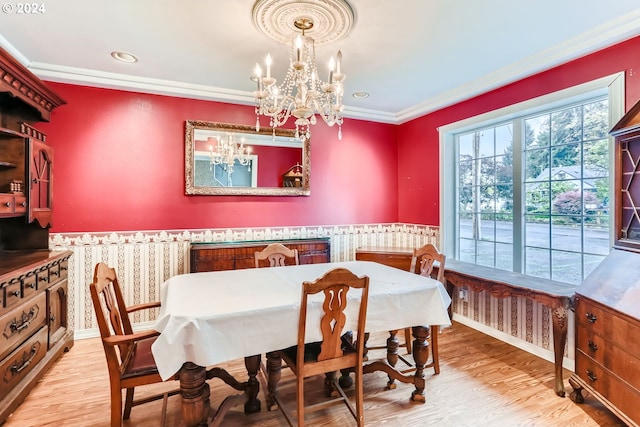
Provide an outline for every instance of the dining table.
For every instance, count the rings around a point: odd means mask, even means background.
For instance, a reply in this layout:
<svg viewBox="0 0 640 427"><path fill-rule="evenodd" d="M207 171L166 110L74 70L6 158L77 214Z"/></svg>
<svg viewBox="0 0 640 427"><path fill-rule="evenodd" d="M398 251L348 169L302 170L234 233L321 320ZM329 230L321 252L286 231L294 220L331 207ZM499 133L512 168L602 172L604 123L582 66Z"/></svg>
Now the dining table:
<svg viewBox="0 0 640 427"><path fill-rule="evenodd" d="M386 361L373 361L364 366L364 372L382 370L388 374L391 382L395 379L415 386L410 399L419 402L425 402L424 367L428 358L428 339L431 325L451 325L447 309L452 301L441 282L433 279L370 261L348 261L325 263L192 273L175 275L160 285L161 308L154 327L160 334L151 348L161 377L179 379L182 396L182 418L187 426L206 425L211 410L209 401L210 391L207 380L216 377L243 393L226 399L214 413L213 425L219 425L225 412L242 396L245 414L260 411L258 372L262 354L273 355L277 350L296 345L302 283L315 280L334 268L345 268L359 276L368 276L370 281L366 328L369 333L389 331L392 342L398 330L411 326L414 337L413 356L416 368L412 375L396 370L398 345L388 348ZM322 313L322 296L318 295L308 305L307 339L311 342L321 340L319 324ZM219 365L243 357L249 378L245 381L238 381ZM345 330L356 330L357 304L347 305ZM267 402L272 402L271 394L276 392L278 377L269 375ZM360 291L349 292L349 299L360 299ZM267 363L275 363L272 357Z"/></svg>

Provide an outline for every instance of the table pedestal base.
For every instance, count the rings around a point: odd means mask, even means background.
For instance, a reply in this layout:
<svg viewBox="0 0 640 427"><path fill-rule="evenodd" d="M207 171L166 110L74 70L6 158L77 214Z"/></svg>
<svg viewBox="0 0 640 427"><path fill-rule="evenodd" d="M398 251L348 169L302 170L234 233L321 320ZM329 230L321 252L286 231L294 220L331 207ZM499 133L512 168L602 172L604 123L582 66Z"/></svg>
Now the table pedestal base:
<svg viewBox="0 0 640 427"><path fill-rule="evenodd" d="M190 362L185 363L178 374L182 398L182 418L187 427L205 426L215 427L221 425L224 416L228 410L245 401L244 410L246 414L260 412L261 404L257 397L259 390L259 383L257 376L260 363L260 355L245 357L245 364L249 377L246 382L239 382L224 369L216 367L207 370L203 367ZM228 396L215 411L210 407L210 387L206 380L218 378L231 387L245 393L241 394ZM212 413L212 420L209 425L209 417Z"/></svg>
<svg viewBox="0 0 640 427"><path fill-rule="evenodd" d="M428 359L430 326L418 326L412 328L414 339L412 353L416 365L414 375L407 375L397 370L395 366L399 358L398 350L399 342L396 336L398 331L390 331L390 336L387 340L387 361L374 361L364 365L363 370L364 374L376 371L383 371L388 375L389 380L385 389L396 389L395 381L412 384L416 387L411 396L411 400L420 403L425 403L425 380L424 369ZM276 403L274 396L277 392L277 386L281 378L281 359L277 352L267 353L267 370L268 380L267 409L270 410ZM353 384L348 371L343 371L339 382L343 389Z"/></svg>

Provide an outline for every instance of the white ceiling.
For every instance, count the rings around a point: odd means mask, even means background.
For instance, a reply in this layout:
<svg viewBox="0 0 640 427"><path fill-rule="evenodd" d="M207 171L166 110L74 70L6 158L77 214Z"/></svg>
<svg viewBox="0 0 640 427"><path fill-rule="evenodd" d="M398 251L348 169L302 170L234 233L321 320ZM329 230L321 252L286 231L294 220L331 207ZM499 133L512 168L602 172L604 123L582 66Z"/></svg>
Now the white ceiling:
<svg viewBox="0 0 640 427"><path fill-rule="evenodd" d="M343 53L342 68L346 75L345 116L392 123L400 123L640 34L640 1L629 0L349 0L356 17L352 31L342 41L316 47L318 62L324 62L340 48ZM269 39L254 27L252 19L253 0L55 0L35 2L45 6L41 14L18 14L15 6L11 13L0 12L0 44L40 77L45 80L248 104L253 104L251 93L255 85L249 78L257 62L262 62L269 52L277 65L272 74L282 78L288 59L288 48ZM139 62L132 64L116 62L109 54L115 50L130 52L139 57ZM357 91L370 92L370 98L356 99L349 95Z"/></svg>

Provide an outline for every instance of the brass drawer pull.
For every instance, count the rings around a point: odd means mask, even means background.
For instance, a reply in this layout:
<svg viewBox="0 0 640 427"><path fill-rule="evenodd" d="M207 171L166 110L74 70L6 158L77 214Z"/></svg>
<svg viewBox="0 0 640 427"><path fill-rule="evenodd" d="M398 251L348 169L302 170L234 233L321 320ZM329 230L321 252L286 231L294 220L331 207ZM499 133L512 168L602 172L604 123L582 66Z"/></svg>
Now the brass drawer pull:
<svg viewBox="0 0 640 427"><path fill-rule="evenodd" d="M596 345L593 341L589 340L588 342L588 346L591 351L595 352L598 348L597 343Z"/></svg>
<svg viewBox="0 0 640 427"><path fill-rule="evenodd" d="M16 290L12 292L8 295L15 297L20 297L20 290Z"/></svg>
<svg viewBox="0 0 640 427"><path fill-rule="evenodd" d="M587 377L592 381L596 381L597 380L597 376L591 370L587 370L586 373Z"/></svg>
<svg viewBox="0 0 640 427"><path fill-rule="evenodd" d="M37 307L32 307L28 313L23 312L19 323L17 319L15 319L10 323L9 327L12 333L10 334L12 335L25 329L28 328L31 323L35 318L38 312Z"/></svg>
<svg viewBox="0 0 640 427"><path fill-rule="evenodd" d="M586 317L589 322L591 323L595 323L597 319L597 316L592 313L586 313Z"/></svg>
<svg viewBox="0 0 640 427"><path fill-rule="evenodd" d="M38 350L40 346L40 343L35 343L31 348L29 354L25 353L19 365L17 360L10 369L12 375L17 375L22 371L29 366L37 354Z"/></svg>

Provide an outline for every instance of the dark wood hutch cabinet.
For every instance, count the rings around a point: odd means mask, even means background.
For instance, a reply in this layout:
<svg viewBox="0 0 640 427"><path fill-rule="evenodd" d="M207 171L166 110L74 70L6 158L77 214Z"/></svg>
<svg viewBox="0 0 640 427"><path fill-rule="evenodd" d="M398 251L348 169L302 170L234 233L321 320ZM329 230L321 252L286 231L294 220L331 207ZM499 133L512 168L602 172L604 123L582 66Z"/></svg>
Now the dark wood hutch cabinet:
<svg viewBox="0 0 640 427"><path fill-rule="evenodd" d="M67 322L68 263L72 253L68 251L49 251L49 228L52 222L52 185L53 149L46 144L46 136L32 125L37 122L50 120L52 109L64 104L63 100L4 50L0 48L0 425L10 415L59 356L73 345L72 333Z"/></svg>
<svg viewBox="0 0 640 427"><path fill-rule="evenodd" d="M571 399L579 403L584 402L583 389L588 391L629 425L640 426L640 173L640 101L614 127L610 133L615 139L615 242L610 254L583 282L576 290L576 348L575 373L569 381L574 390L571 394Z"/></svg>

